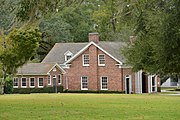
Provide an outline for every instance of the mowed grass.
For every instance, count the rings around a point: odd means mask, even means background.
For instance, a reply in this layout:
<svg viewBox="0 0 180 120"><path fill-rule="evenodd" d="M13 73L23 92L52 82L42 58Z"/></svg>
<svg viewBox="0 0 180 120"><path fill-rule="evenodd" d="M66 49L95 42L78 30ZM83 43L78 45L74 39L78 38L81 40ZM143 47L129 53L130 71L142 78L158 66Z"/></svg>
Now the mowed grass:
<svg viewBox="0 0 180 120"><path fill-rule="evenodd" d="M180 120L180 96L175 96L157 95L159 94L151 95L145 94L141 95L111 94L28 94L26 95L17 94L13 95L0 95L0 120L48 120L102 120Z"/></svg>

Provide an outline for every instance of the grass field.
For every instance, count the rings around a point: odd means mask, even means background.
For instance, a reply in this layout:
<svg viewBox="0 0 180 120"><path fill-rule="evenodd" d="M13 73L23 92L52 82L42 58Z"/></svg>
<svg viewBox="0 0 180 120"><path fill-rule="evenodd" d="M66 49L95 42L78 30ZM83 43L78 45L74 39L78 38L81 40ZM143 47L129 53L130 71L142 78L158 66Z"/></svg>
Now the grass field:
<svg viewBox="0 0 180 120"><path fill-rule="evenodd" d="M159 94L151 95L146 94L144 95L140 95L110 94L33 94L21 95L18 94L14 95L0 95L0 120L31 120L29 119L40 120L84 120L176 120L180 119L180 96L175 96L157 95Z"/></svg>

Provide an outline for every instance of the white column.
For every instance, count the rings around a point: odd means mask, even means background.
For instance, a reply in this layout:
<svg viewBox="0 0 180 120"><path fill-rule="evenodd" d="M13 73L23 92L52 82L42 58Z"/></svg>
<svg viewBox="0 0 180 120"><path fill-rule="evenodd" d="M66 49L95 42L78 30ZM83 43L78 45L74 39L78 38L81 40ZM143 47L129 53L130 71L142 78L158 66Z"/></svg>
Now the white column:
<svg viewBox="0 0 180 120"><path fill-rule="evenodd" d="M151 93L152 91L152 75L148 75L148 93Z"/></svg>
<svg viewBox="0 0 180 120"><path fill-rule="evenodd" d="M157 75L155 76L154 74L155 78L155 92L157 92L157 85L158 87L157 83L158 85L157 79L158 81Z"/></svg>
<svg viewBox="0 0 180 120"><path fill-rule="evenodd" d="M142 92L142 70L138 71L135 75L135 89L136 91L134 92L141 94Z"/></svg>

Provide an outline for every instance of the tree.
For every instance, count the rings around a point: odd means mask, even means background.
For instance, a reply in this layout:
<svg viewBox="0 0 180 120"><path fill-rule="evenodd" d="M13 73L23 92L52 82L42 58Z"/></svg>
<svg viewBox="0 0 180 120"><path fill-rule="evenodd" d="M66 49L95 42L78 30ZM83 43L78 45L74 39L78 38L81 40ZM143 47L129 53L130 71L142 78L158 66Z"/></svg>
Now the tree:
<svg viewBox="0 0 180 120"><path fill-rule="evenodd" d="M165 74L176 75L180 75L180 31L180 24L179 26L180 20L180 1L178 0L171 0L173 1L165 0L154 0L150 1L146 1L142 3L138 3L136 7L136 12L138 8L139 14L138 18L136 21L137 26L136 27L136 34L137 38L135 42L129 47L127 49L124 53L124 54L127 58L129 63L133 66L135 71L141 70L141 69L148 72L153 73L164 75Z"/></svg>
<svg viewBox="0 0 180 120"><path fill-rule="evenodd" d="M38 49L37 53L39 56L41 61L51 49L54 45L55 43L62 42L71 42L73 41L71 33L70 34L71 25L70 25L63 20L63 18L62 18L56 14L57 15L54 15L50 18L44 18L39 25L40 30L43 34L42 35L42 40L40 41L40 45Z"/></svg>
<svg viewBox="0 0 180 120"><path fill-rule="evenodd" d="M1 2L0 6L1 10L0 8L0 19L1 17L0 22L0 29L2 29L6 31L7 30L11 29L11 28L16 21L16 14L15 16L17 9L17 7L19 3L19 0L0 0L0 4Z"/></svg>
<svg viewBox="0 0 180 120"><path fill-rule="evenodd" d="M39 42L41 38L41 33L36 29L30 29L26 30L20 29L16 29L12 31L11 30L10 34L6 35L1 34L4 32L1 32L0 41L0 42L2 45L0 47L0 72L2 76L0 77L2 78L0 84L1 90L1 94L3 94L3 89L6 78L8 74L10 75L16 73L16 69L26 63L35 52L39 45Z"/></svg>

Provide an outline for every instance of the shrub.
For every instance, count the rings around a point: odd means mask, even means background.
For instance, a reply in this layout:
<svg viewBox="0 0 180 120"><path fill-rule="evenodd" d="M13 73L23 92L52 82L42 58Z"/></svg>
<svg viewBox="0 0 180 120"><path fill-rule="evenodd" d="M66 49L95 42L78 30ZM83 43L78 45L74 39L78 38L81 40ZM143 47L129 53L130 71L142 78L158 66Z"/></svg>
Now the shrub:
<svg viewBox="0 0 180 120"><path fill-rule="evenodd" d="M14 88L13 93L25 94L36 93L54 93L54 88L52 87L46 87L42 88ZM62 94L63 90L63 86L57 86L57 92L61 92Z"/></svg>
<svg viewBox="0 0 180 120"><path fill-rule="evenodd" d="M13 81L11 77L7 77L6 80L4 88L4 93L7 94L11 94L13 91Z"/></svg>
<svg viewBox="0 0 180 120"><path fill-rule="evenodd" d="M126 92L123 91L113 91L101 90L97 91L83 90L66 90L63 92L68 93L106 93L106 94L110 93L114 93L121 94Z"/></svg>
<svg viewBox="0 0 180 120"><path fill-rule="evenodd" d="M157 87L157 92L161 92L161 87Z"/></svg>

